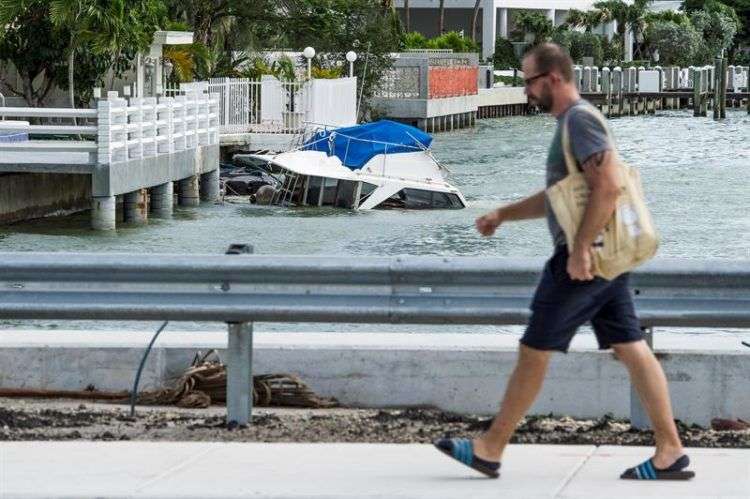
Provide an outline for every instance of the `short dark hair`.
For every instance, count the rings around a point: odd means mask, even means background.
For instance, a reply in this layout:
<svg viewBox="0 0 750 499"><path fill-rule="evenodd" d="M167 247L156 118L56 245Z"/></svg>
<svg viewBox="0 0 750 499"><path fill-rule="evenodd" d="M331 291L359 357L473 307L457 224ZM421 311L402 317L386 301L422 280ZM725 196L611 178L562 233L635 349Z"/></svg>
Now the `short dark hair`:
<svg viewBox="0 0 750 499"><path fill-rule="evenodd" d="M553 43L543 43L529 50L524 57L527 58L532 57L535 63L536 68L539 73L548 73L552 71L557 71L561 74L564 81L569 82L573 80L573 62L567 51L558 45Z"/></svg>

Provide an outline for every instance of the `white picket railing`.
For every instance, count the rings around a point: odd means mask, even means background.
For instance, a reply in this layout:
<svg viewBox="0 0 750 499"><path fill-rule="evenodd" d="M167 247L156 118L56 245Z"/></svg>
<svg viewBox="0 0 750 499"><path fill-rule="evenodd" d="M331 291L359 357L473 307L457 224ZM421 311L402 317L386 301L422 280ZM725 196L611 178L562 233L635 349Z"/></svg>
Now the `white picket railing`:
<svg viewBox="0 0 750 499"><path fill-rule="evenodd" d="M254 132L259 133L295 133L302 129L310 117L310 82L283 82L271 76L265 76L258 80L239 78L212 78L209 82L209 92L219 96L220 131L225 134Z"/></svg>
<svg viewBox="0 0 750 499"><path fill-rule="evenodd" d="M91 154L84 163L105 164L150 157L195 148L200 145L219 145L219 97L208 93L208 82L181 84L180 94L172 97L121 98L117 92L109 92L106 98L98 100L96 109L71 109L0 107L0 114L10 117L53 118L86 118L93 124L79 125L66 124L46 125L25 125L29 134L84 135L94 135L95 141L67 140L34 140L13 144L1 144L0 149L0 163L10 162L27 164L56 162L81 164L80 153ZM49 156L60 153L55 157Z"/></svg>
<svg viewBox="0 0 750 499"><path fill-rule="evenodd" d="M310 124L324 124L334 126L350 126L357 123L357 78L317 79L301 82L289 82L281 81L272 76L267 75L258 80L243 78L212 78L208 83L208 92L218 98L218 109L219 129L221 134L262 133L279 134L298 134ZM181 87L165 87L166 96L176 96L182 94Z"/></svg>

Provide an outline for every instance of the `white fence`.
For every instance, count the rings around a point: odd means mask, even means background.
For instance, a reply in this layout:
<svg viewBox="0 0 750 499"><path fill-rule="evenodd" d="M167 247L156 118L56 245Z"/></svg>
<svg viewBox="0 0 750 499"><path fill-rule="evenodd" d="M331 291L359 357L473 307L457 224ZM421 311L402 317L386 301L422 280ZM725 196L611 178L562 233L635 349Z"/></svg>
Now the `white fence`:
<svg viewBox="0 0 750 499"><path fill-rule="evenodd" d="M212 78L209 82L209 92L218 96L219 102L219 116L220 130L222 134L257 132L262 133L286 133L295 132L302 128L309 117L309 82L283 82L271 76L264 76L260 81L241 78Z"/></svg>
<svg viewBox="0 0 750 499"><path fill-rule="evenodd" d="M304 82L287 82L281 81L272 76L264 76L259 80L236 78L213 78L208 82L208 92L218 97L219 127L221 134L246 133L297 133L304 129L308 123L313 123L337 126L348 126L356 124L357 100L357 89L356 78L316 79Z"/></svg>
<svg viewBox="0 0 750 499"><path fill-rule="evenodd" d="M117 92L108 92L106 99L98 99L96 109L69 109L6 107L0 108L0 115L18 118L32 118L49 120L55 118L83 118L94 124L76 125L60 124L50 125L25 124L24 128L31 136L43 134L94 136L95 140L33 140L11 144L0 144L0 163L10 163L105 164L150 157L195 148L200 145L219 144L219 128L218 97L207 93L208 82L181 85L180 94L173 97L121 98Z"/></svg>

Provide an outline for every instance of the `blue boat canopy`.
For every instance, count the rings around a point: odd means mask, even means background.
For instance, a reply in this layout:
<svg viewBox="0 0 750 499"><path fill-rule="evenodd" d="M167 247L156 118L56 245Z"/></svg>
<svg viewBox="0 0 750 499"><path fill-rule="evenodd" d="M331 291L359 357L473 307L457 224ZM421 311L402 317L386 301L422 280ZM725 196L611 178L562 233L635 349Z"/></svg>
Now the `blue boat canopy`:
<svg viewBox="0 0 750 499"><path fill-rule="evenodd" d="M304 145L303 150L311 150L325 152L329 155L335 155L341 160L342 164L353 170L361 169L372 157L381 154L389 154L413 152L417 152L430 146L432 140L431 136L414 127L387 120L380 121L327 131L318 132Z"/></svg>

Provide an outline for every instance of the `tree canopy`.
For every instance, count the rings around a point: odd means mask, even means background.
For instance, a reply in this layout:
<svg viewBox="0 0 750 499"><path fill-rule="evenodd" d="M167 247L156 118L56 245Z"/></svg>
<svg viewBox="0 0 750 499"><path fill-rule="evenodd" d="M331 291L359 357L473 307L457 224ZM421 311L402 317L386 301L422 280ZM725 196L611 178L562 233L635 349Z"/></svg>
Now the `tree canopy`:
<svg viewBox="0 0 750 499"><path fill-rule="evenodd" d="M175 68L173 78L181 81L216 76L237 76L260 71L279 71L280 66L263 68L254 54L262 50L300 50L309 45L314 47L320 56L315 57L316 75L336 75L347 51L354 50L359 54L354 70L364 84L364 96L371 95L380 80L379 75L392 64L390 54L403 46L401 25L392 2L381 0L0 0L0 62L11 62L17 69L23 82L19 89L11 82L3 82L7 91L25 98L29 105L40 105L53 87L68 88L72 101L87 102L93 86L111 85L115 77L132 67L139 52L143 53L151 43L154 31L176 29L193 31L195 43L189 46L166 47L165 54Z"/></svg>

